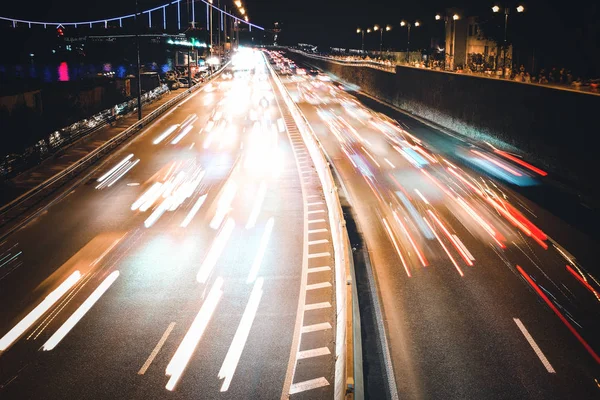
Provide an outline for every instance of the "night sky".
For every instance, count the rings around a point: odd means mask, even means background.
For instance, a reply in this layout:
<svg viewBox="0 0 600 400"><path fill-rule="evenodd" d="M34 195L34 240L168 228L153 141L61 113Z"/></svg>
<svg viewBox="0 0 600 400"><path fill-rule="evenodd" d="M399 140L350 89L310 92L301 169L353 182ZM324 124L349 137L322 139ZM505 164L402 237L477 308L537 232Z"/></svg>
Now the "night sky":
<svg viewBox="0 0 600 400"><path fill-rule="evenodd" d="M441 26L435 23L434 15L449 8L461 10L461 15L477 15L501 27L503 23L502 16L493 15L490 8L496 2L484 0L424 0L420 1L374 0L367 1L345 0L307 1L293 0L245 0L244 3L252 22L270 28L276 20L284 26L281 38L282 44L294 44L298 42L314 43L323 46L360 47L360 37L355 32L357 27L369 27L376 23L393 25L393 31L386 34L384 41L391 48L402 49L406 48L406 30L399 26L400 19L419 20L423 25L411 34L412 48L428 48L432 37L441 36ZM509 20L509 38L524 52L536 52L547 64L561 63L571 68L575 68L586 74L596 74L600 72L599 50L600 46L600 2L574 0L567 2L555 0L530 0L526 2L498 2L499 5L511 5L524 4L528 11L523 14L513 13ZM98 1L70 0L34 1L15 1L2 5L0 14L7 16L49 20L53 19L76 20L109 17L132 12L135 8L134 0L106 0ZM139 0L140 10L163 4L166 0ZM374 49L378 47L379 38L372 34L367 40L367 46ZM231 4L232 0L221 0L223 5L226 1Z"/></svg>

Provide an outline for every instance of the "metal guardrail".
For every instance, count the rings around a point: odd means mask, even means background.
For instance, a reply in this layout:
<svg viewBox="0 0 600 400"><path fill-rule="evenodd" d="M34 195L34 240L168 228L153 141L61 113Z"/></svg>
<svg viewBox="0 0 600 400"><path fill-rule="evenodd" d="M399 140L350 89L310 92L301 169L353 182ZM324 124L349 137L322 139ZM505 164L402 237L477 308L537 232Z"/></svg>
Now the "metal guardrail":
<svg viewBox="0 0 600 400"><path fill-rule="evenodd" d="M96 149L32 189L0 208L0 226L4 226L8 223L18 218L26 211L60 187L65 183L120 145L141 129L173 106L199 89L218 75L229 63L225 63L222 68L214 73L207 81L195 85L162 105L143 118L132 125L116 136L112 138Z"/></svg>
<svg viewBox="0 0 600 400"><path fill-rule="evenodd" d="M305 117L291 99L290 94L275 74L273 70L269 67L271 73L294 120L302 136L318 174L325 196L326 204L330 214L329 220L334 250L336 294L336 350L334 396L336 400L344 399L349 391L355 399L361 400L364 398L362 376L362 351L359 326L357 332L353 323L352 337L356 339L358 334L358 345L352 346L354 365L346 366L347 353L346 344L353 339L347 337L346 326L348 315L358 315L358 302L351 301L352 313L348 313L347 306L347 283L354 286L353 275L353 257L349 239L346 228L346 223L338 195L338 188L335 183L324 148ZM354 287L352 293L353 300L357 292ZM353 318L353 322L361 323L359 318ZM348 372L351 367L352 376L348 376Z"/></svg>

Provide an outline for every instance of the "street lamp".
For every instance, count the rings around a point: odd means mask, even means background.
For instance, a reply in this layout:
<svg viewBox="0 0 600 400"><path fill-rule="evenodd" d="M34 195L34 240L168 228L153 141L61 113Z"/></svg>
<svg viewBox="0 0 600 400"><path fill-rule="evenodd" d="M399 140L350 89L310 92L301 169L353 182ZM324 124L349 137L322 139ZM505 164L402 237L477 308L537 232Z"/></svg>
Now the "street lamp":
<svg viewBox="0 0 600 400"><path fill-rule="evenodd" d="M364 53L364 37L365 31L363 29L359 28L357 28L356 33L358 34L362 34L361 47L361 48Z"/></svg>
<svg viewBox="0 0 600 400"><path fill-rule="evenodd" d="M389 31L391 30L391 26L387 25L386 24L385 29L376 24L373 29L375 31L379 31L380 33L380 52L382 51L382 47L383 35L384 29L385 31Z"/></svg>
<svg viewBox="0 0 600 400"><path fill-rule="evenodd" d="M407 22L403 20L403 21L399 22L401 27L407 26L408 31L407 38L407 54L406 59L407 57L407 63L409 63L409 57L410 41L410 37L411 27L414 25L415 27L419 27L420 26L420 22L419 21L415 21L413 25L413 23Z"/></svg>
<svg viewBox="0 0 600 400"><path fill-rule="evenodd" d="M506 78L506 64L507 42L507 33L508 17L510 12L510 8L506 7L504 9L505 16L504 21L504 28L503 61L503 77ZM500 12L501 8L497 4L492 7L492 12L496 13ZM516 12L521 13L525 11L524 5L520 5L516 7Z"/></svg>

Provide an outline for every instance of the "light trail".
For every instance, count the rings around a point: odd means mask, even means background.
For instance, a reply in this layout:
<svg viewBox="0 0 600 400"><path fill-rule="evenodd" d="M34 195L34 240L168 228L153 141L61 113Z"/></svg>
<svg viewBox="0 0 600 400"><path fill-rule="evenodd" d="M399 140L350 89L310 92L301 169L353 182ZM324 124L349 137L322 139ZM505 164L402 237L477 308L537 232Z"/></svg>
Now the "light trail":
<svg viewBox="0 0 600 400"><path fill-rule="evenodd" d="M403 231L409 240L423 267L427 267L428 263L425 257L417 246L413 239L408 230L400 219L395 211L393 211L394 218L401 227Z"/></svg>
<svg viewBox="0 0 600 400"><path fill-rule="evenodd" d="M265 230L262 236L260 244L256 255L253 263L250 270L246 283L251 283L255 280L257 275L265 253L266 249L270 239L274 224L274 218L270 217L265 227Z"/></svg>
<svg viewBox="0 0 600 400"><path fill-rule="evenodd" d="M221 224L226 215L228 214L231 208L231 204L235 195L237 191L237 187L236 182L232 180L227 183L225 188L218 201L217 205L217 209L214 216L209 225L213 229L217 229Z"/></svg>
<svg viewBox="0 0 600 400"><path fill-rule="evenodd" d="M101 183L102 182L118 170L133 157L133 153L127 156L111 169L106 173L104 175L97 179L97 182Z"/></svg>
<svg viewBox="0 0 600 400"><path fill-rule="evenodd" d="M508 172L516 176L521 176L523 175L514 169L484 154L476 150L470 150L475 154L476 154Z"/></svg>
<svg viewBox="0 0 600 400"><path fill-rule="evenodd" d="M173 133L179 126L179 124L175 124L170 127L160 135L153 141L153 144L156 145L160 143L167 137Z"/></svg>
<svg viewBox="0 0 600 400"><path fill-rule="evenodd" d="M206 329L223 294L222 288L223 284L223 279L218 277L212 287L206 299L202 305L198 313L171 360L167 366L166 371L166 375L170 377L165 387L168 391L173 391L177 383L180 379Z"/></svg>
<svg viewBox="0 0 600 400"><path fill-rule="evenodd" d="M262 181L260 184L259 189L256 196L253 207L245 228L248 230L254 227L262 206L266 192L267 187L265 181Z"/></svg>
<svg viewBox="0 0 600 400"><path fill-rule="evenodd" d="M81 279L81 275L80 271L75 271L62 283L53 291L37 306L30 312L6 334L0 339L0 351L4 351L9 347L22 335L43 315L65 294Z"/></svg>
<svg viewBox="0 0 600 400"><path fill-rule="evenodd" d="M504 151L496 149L493 149L495 153L503 156L515 162L520 165L525 167L533 171L542 176L547 176L548 174L547 172L540 169Z"/></svg>
<svg viewBox="0 0 600 400"><path fill-rule="evenodd" d="M172 145L178 144L193 128L193 125L189 125L185 127L171 142Z"/></svg>
<svg viewBox="0 0 600 400"><path fill-rule="evenodd" d="M222 252L235 226L235 223L233 219L229 218L220 232L218 233L211 246L204 261L203 262L197 275L197 281L200 283L206 283L210 274Z"/></svg>
<svg viewBox="0 0 600 400"><path fill-rule="evenodd" d="M471 254L461 242L460 243L455 239L455 235L451 235L447 228L443 224L439 219L431 210L427 210L430 215L437 224L442 230L446 236L452 243L463 259L469 266L473 266L472 258Z"/></svg>
<svg viewBox="0 0 600 400"><path fill-rule="evenodd" d="M412 276L405 261L395 237L388 224L385 218L382 218L384 225L388 235L394 246L405 270L407 275L409 278Z"/></svg>
<svg viewBox="0 0 600 400"><path fill-rule="evenodd" d="M63 324L49 339L41 348L45 351L49 351L55 348L91 308L110 287L119 276L119 271L115 271L108 275L105 279L96 289L66 321Z"/></svg>
<svg viewBox="0 0 600 400"><path fill-rule="evenodd" d="M200 196L185 218L180 225L180 227L187 227L196 214L199 210L203 204L207 196L207 194L203 194L205 195Z"/></svg>
<svg viewBox="0 0 600 400"><path fill-rule="evenodd" d="M263 277L257 279L254 285L248 302L229 349L218 374L219 379L225 379L219 391L223 392L227 391L229 387L247 341L263 292L262 288L264 280Z"/></svg>
<svg viewBox="0 0 600 400"><path fill-rule="evenodd" d="M450 253L446 247L437 233L425 217L423 217L423 218L425 222L431 230L440 244L443 249L446 253L458 272L461 277L464 277L464 274Z"/></svg>

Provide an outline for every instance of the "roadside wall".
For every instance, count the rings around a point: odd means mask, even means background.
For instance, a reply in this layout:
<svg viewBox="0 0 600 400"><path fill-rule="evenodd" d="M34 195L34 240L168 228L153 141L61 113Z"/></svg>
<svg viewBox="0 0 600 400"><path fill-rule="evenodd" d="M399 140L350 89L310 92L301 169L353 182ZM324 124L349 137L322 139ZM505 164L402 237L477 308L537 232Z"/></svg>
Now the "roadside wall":
<svg viewBox="0 0 600 400"><path fill-rule="evenodd" d="M509 150L521 152L532 160L565 179L576 182L577 186L594 195L600 195L595 172L599 171L600 96L527 84L433 71L396 65L396 74L371 68L345 65L292 53L294 57L302 57L308 62L332 73L343 80L356 85L364 92L460 134L479 140L484 140Z"/></svg>

